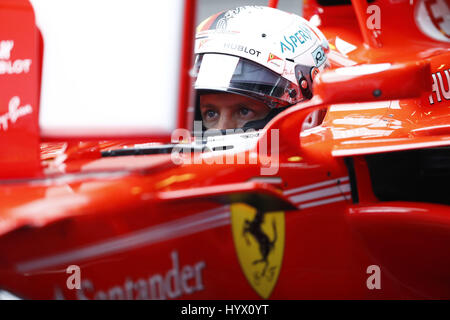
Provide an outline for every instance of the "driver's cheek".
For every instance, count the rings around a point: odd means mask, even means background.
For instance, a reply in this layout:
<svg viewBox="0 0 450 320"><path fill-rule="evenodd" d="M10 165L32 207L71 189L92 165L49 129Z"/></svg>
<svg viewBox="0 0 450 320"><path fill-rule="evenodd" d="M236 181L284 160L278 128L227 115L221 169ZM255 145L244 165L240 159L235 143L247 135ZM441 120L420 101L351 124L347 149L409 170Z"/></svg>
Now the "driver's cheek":
<svg viewBox="0 0 450 320"><path fill-rule="evenodd" d="M245 127L244 126L248 121L252 121L242 117L238 117L236 122L236 126L234 127L239 128Z"/></svg>

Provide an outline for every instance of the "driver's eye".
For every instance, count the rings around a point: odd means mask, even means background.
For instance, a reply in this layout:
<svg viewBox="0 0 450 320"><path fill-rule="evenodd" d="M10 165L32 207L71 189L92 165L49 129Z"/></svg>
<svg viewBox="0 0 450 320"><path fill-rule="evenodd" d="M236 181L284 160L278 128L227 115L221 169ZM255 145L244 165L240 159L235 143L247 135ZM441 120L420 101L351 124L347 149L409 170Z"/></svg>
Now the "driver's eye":
<svg viewBox="0 0 450 320"><path fill-rule="evenodd" d="M246 108L241 108L240 111L241 114L245 116L246 115L250 112L250 110Z"/></svg>
<svg viewBox="0 0 450 320"><path fill-rule="evenodd" d="M245 117L246 117L250 116L253 112L252 110L246 107L241 107L239 110L239 112L240 116Z"/></svg>
<svg viewBox="0 0 450 320"><path fill-rule="evenodd" d="M211 119L217 116L217 112L212 110L208 110L203 114L205 115L207 119Z"/></svg>

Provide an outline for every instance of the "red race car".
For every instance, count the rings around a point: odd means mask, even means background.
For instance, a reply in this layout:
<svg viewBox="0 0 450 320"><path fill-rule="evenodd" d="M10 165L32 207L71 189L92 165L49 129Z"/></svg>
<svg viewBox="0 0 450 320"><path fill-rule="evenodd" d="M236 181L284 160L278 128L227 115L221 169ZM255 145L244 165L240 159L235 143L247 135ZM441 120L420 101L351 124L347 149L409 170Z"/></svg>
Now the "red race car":
<svg viewBox="0 0 450 320"><path fill-rule="evenodd" d="M296 104L277 115L261 130L213 137L191 136L193 118L191 69L196 4L194 0L175 0L156 6L149 1L138 1L132 6L125 1L23 0L0 0L0 265L0 298L59 299L450 299L450 197L447 184L450 180L450 4L448 0L312 0L304 1L303 17L320 28L328 41L329 68L313 78L313 98ZM319 125L304 129L312 114L324 114Z"/></svg>

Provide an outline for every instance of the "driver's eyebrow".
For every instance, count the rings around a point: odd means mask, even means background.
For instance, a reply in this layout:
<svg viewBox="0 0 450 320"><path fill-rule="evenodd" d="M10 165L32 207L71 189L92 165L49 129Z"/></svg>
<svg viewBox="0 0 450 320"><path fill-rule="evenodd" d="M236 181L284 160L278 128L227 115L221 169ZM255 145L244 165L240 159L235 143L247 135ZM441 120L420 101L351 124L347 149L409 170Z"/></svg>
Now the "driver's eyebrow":
<svg viewBox="0 0 450 320"><path fill-rule="evenodd" d="M202 104L201 103L200 108L206 109L205 108L217 109L218 108L214 105L210 103L206 103L208 104Z"/></svg>
<svg viewBox="0 0 450 320"><path fill-rule="evenodd" d="M246 103L240 102L239 102L234 105L237 107L241 107L249 109L252 109L252 106Z"/></svg>

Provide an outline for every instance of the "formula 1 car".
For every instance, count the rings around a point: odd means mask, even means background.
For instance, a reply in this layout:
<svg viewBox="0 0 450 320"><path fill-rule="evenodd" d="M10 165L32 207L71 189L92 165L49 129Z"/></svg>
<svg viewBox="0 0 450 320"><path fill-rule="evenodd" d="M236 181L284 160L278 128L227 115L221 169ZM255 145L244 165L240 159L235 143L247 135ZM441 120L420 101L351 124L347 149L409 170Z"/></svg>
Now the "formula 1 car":
<svg viewBox="0 0 450 320"><path fill-rule="evenodd" d="M314 78L314 97L280 113L260 131L211 137L192 137L192 85L190 76L196 4L194 0L172 0L151 9L150 1L93 1L0 0L0 275L0 299L433 299L450 298L450 197L448 189L450 178L450 5L448 0L304 0L303 17L316 24L328 39L331 68ZM315 110L327 111L319 126L307 127Z"/></svg>

